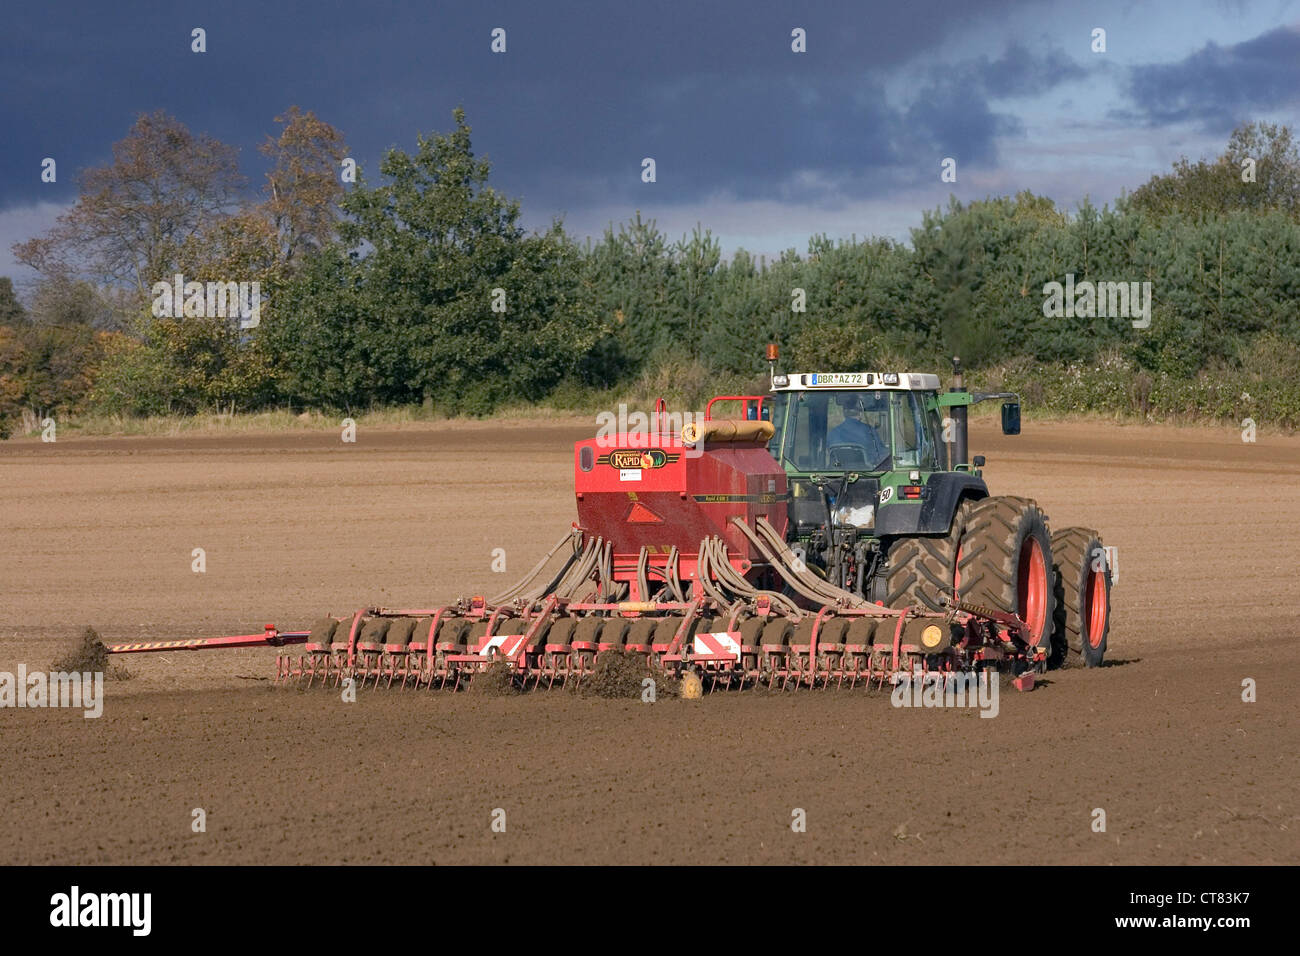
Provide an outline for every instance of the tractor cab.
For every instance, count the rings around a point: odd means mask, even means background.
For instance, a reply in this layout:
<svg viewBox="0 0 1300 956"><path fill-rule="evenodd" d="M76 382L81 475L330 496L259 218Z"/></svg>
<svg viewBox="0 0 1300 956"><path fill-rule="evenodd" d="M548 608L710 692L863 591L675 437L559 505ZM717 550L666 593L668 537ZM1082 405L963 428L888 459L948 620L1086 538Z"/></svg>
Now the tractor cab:
<svg viewBox="0 0 1300 956"><path fill-rule="evenodd" d="M777 389L771 403L775 433L768 450L789 470L804 473L848 473L878 474L895 470L916 469L933 472L945 466L936 394L893 387L850 389L835 387L817 388L818 375L798 376L812 381L810 387Z"/></svg>
<svg viewBox="0 0 1300 956"><path fill-rule="evenodd" d="M936 374L887 371L776 373L777 348L768 346L772 390L761 402L746 405L746 413L771 421L774 431L767 450L786 472L790 494L788 535L807 563L838 585L864 593L893 542L908 537L948 534L960 502L989 496L980 471L984 458L967 456L967 409L970 404L992 398L1010 399L1003 411L1004 433L1019 432L1019 404L1011 393L973 394L964 390L959 362L955 360L952 387L944 392Z"/></svg>
<svg viewBox="0 0 1300 956"><path fill-rule="evenodd" d="M771 399L764 403L775 429L768 451L788 473L791 490L791 521L800 536L818 537L837 527L854 528L860 535L877 536L881 527L915 527L927 497L930 476L948 469L948 451L944 444L938 376L927 374L885 372L774 374Z"/></svg>

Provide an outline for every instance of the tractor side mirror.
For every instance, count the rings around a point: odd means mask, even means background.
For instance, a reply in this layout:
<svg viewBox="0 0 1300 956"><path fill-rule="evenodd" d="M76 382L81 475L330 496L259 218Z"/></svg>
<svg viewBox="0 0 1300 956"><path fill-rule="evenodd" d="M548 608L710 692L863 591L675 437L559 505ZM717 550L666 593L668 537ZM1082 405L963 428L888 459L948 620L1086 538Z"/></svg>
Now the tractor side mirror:
<svg viewBox="0 0 1300 956"><path fill-rule="evenodd" d="M1021 430L1020 406L1018 402L1007 402L1002 404L1001 409L1002 431L1004 435L1019 435Z"/></svg>

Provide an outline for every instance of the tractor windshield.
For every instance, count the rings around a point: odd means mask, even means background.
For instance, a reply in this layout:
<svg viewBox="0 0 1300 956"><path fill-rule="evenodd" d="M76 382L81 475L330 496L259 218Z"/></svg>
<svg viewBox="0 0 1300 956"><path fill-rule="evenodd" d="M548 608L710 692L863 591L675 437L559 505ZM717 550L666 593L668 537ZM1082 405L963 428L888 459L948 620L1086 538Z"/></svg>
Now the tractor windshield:
<svg viewBox="0 0 1300 956"><path fill-rule="evenodd" d="M925 408L925 392L873 390L812 390L777 394L771 412L777 429L768 449L786 468L801 472L878 472L900 469L937 470L940 466L937 413Z"/></svg>

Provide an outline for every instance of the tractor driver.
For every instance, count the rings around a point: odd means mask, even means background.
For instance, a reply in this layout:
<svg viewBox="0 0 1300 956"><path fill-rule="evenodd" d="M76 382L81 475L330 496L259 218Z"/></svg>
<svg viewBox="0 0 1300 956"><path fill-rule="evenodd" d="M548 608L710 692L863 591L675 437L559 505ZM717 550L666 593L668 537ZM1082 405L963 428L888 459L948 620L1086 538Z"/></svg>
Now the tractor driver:
<svg viewBox="0 0 1300 956"><path fill-rule="evenodd" d="M881 463L890 452L881 440L875 428L862 419L866 410L861 396L855 393L850 393L842 399L841 405L845 419L828 433L827 440L829 446L844 444L857 446L863 449L867 467L873 467Z"/></svg>

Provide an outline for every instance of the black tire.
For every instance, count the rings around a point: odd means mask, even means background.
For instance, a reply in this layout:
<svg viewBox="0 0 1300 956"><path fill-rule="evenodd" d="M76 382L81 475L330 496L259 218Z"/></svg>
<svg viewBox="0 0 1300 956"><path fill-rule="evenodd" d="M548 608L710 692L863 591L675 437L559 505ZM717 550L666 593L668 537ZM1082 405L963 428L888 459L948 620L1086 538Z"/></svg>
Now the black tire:
<svg viewBox="0 0 1300 956"><path fill-rule="evenodd" d="M1046 516L1032 499L1000 495L972 503L966 516L966 531L959 544L959 590L962 601L1018 615L1030 626L1030 646L1050 650L1054 605L1051 543Z"/></svg>
<svg viewBox="0 0 1300 956"><path fill-rule="evenodd" d="M1111 576L1099 534L1091 528L1070 527L1051 535L1056 601L1052 650L1048 662L1057 666L1068 666L1080 662L1089 667L1100 666L1104 660L1109 633ZM1104 605L1096 605L1097 596L1103 596Z"/></svg>
<svg viewBox="0 0 1300 956"><path fill-rule="evenodd" d="M921 606L936 611L944 610L943 597L952 598L958 544L966 529L967 519L972 502L963 499L956 509L947 535L928 535L899 538L889 548L886 557L884 601L887 607L898 609L910 606Z"/></svg>

